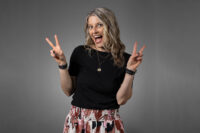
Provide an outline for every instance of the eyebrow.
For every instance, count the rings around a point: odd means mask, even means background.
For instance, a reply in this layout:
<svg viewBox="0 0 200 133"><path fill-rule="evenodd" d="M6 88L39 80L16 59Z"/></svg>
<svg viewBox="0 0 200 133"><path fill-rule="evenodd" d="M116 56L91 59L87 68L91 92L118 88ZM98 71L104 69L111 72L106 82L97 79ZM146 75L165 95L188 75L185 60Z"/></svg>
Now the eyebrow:
<svg viewBox="0 0 200 133"><path fill-rule="evenodd" d="M98 22L97 24L104 24L102 22ZM88 26L91 26L91 24L88 24Z"/></svg>

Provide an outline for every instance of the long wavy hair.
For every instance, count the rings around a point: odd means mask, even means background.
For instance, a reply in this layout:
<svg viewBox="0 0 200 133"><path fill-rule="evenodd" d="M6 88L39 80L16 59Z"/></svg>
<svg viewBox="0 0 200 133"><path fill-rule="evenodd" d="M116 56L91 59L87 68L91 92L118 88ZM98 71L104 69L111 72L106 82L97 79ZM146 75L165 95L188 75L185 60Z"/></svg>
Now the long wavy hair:
<svg viewBox="0 0 200 133"><path fill-rule="evenodd" d="M95 44L91 37L90 36L88 29L88 20L90 16L96 16L103 22L104 28L104 36L106 40L106 43L104 43L103 48L107 51L111 52L112 57L114 61L114 65L119 67L123 67L125 62L125 58L124 58L123 54L125 50L125 46L120 39L120 32L118 24L115 16L113 12L110 10L106 8L95 8L95 9L89 12L86 18L85 27L84 26L85 36L85 42L84 47L90 51L91 54L91 46Z"/></svg>

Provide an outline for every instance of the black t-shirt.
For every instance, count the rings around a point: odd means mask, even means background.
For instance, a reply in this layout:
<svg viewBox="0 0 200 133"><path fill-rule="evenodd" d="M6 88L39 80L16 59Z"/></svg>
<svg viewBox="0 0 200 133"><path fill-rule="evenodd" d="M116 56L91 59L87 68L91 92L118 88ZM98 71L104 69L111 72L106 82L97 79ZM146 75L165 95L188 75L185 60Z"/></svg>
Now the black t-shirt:
<svg viewBox="0 0 200 133"><path fill-rule="evenodd" d="M97 69L99 65L98 61L97 50L93 49L91 51L91 56L89 55L89 51L85 49L83 45L78 45L73 51L71 56L70 59L69 67L68 71L71 76L76 76L77 78L77 87L73 95L73 99L71 103L72 105L84 108L91 109L115 109L119 108L119 106L117 102L116 97L117 92L120 87L120 86L123 81L125 74L125 70L127 63L128 60L131 55L125 52L124 53L125 61L124 66L120 68L116 66L113 65L114 61L110 52L106 52L98 51L99 55L99 61L102 62L101 67L101 72L98 72ZM102 59L106 57L107 57L104 61L104 63Z"/></svg>

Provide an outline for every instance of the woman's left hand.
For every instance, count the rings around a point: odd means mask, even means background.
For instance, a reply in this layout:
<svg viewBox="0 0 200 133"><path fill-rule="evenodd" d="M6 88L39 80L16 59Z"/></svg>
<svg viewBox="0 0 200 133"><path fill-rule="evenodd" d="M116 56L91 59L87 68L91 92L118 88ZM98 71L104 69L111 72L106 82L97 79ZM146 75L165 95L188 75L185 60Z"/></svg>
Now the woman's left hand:
<svg viewBox="0 0 200 133"><path fill-rule="evenodd" d="M129 59L127 65L127 69L129 69L133 71L136 71L137 67L141 64L142 60L143 53L142 53L145 47L147 46L143 45L143 46L137 54L137 42L135 42L134 45L132 54Z"/></svg>

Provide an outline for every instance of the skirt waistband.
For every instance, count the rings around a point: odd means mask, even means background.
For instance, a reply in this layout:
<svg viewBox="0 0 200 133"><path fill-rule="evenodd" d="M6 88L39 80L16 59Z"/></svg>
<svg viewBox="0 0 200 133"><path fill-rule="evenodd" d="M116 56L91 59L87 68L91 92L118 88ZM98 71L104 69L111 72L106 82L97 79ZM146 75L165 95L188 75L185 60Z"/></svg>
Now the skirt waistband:
<svg viewBox="0 0 200 133"><path fill-rule="evenodd" d="M72 105L70 110L70 114L80 119L84 117L84 118L88 118L90 119L95 118L96 120L100 120L105 118L110 119L114 119L118 117L119 117L119 109L105 109L101 110L95 109L88 109L79 107Z"/></svg>

